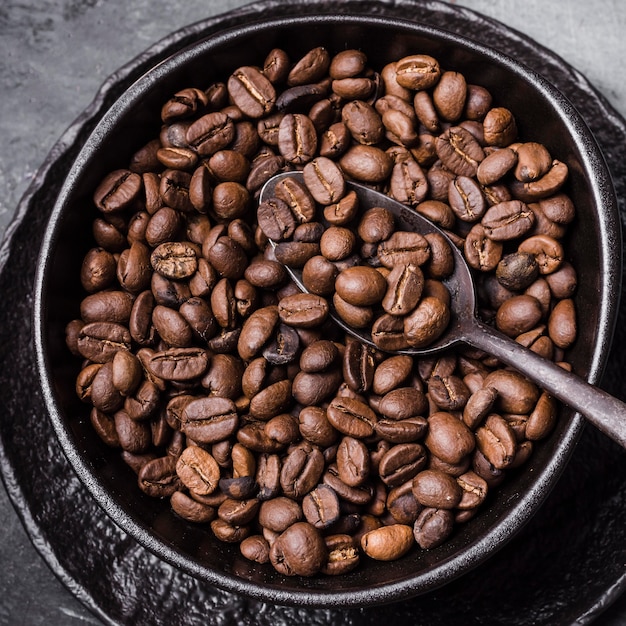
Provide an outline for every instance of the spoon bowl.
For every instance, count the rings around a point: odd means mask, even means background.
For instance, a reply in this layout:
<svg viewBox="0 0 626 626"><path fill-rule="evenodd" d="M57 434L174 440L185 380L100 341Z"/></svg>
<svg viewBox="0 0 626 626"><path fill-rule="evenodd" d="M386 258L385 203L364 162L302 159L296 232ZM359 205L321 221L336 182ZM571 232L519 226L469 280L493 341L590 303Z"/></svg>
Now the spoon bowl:
<svg viewBox="0 0 626 626"><path fill-rule="evenodd" d="M514 368L556 398L581 413L605 434L626 449L626 404L551 361L539 355L480 320L476 308L476 292L473 275L462 253L441 228L419 213L387 195L358 183L346 181L346 188L356 193L361 211L375 207L383 207L393 214L397 229L423 234L438 233L447 239L454 258L454 270L443 282L450 294L450 322L441 336L425 347L386 350L393 353L424 357L439 353L458 344L465 344L490 354L505 364ZM368 330L353 327L345 322L329 303L331 319L347 333L375 349L379 349ZM275 184L286 178L292 178L304 185L304 175L296 170L273 176L264 186L259 197L259 203L274 197ZM285 265L287 272L302 291L309 292L302 281L302 271Z"/></svg>

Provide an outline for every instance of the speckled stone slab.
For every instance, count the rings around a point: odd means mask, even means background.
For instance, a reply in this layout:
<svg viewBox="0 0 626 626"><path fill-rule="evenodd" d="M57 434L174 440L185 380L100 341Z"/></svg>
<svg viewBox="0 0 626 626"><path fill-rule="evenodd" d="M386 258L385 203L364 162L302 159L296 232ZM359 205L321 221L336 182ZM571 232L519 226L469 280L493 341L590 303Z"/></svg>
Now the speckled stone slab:
<svg viewBox="0 0 626 626"><path fill-rule="evenodd" d="M152 65L199 38L268 13L283 15L311 12L380 14L422 21L488 43L521 60L559 87L580 111L594 133L610 165L618 193L622 220L626 221L626 124L583 77L546 49L500 24L461 8L437 2L278 2L270 0L198 23L172 34L118 71L103 86L93 103L59 140L24 197L0 251L0 292L6 304L0 311L0 465L7 489L37 549L66 586L105 623L141 625L250 624L273 625L300 623L338 626L381 623L449 625L494 624L587 624L626 588L626 524L622 523L626 509L625 452L588 427L569 466L546 503L520 535L478 569L439 590L406 602L366 610L321 610L286 608L262 603L221 591L173 569L123 533L101 510L72 471L56 440L38 389L31 332L32 287L39 245L56 193L82 143L103 112L126 87ZM616 395L622 394L622 374L625 364L626 308L623 304L603 386Z"/></svg>

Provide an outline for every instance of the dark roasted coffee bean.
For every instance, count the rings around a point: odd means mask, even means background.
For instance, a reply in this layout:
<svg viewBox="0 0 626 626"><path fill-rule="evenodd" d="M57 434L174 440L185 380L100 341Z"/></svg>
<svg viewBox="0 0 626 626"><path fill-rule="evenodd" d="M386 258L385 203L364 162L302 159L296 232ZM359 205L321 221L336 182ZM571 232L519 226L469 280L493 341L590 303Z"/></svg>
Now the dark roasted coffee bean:
<svg viewBox="0 0 626 626"><path fill-rule="evenodd" d="M437 154L446 168L458 176L464 176L471 177L475 176L478 166L485 156L484 152L474 137L464 128L457 126L448 129L441 135L437 138L436 145Z"/></svg>
<svg viewBox="0 0 626 626"><path fill-rule="evenodd" d="M282 465L280 482L283 492L289 497L296 499L301 498L312 490L320 481L324 468L324 458L318 447L303 443L292 448Z"/></svg>
<svg viewBox="0 0 626 626"><path fill-rule="evenodd" d="M387 487L391 488L396 487L411 479L424 468L427 462L427 453L425 448L421 444L413 443L400 443L390 448L381 459L378 470L381 479Z"/></svg>
<svg viewBox="0 0 626 626"><path fill-rule="evenodd" d="M558 348L565 349L569 348L575 341L577 333L577 325L575 305L571 297L558 302L555 306L550 315L548 322L548 332L551 339Z"/></svg>
<svg viewBox="0 0 626 626"><path fill-rule="evenodd" d="M476 444L481 453L485 456L494 467L498 469L504 469L512 464L517 450L517 444L514 432L506 421L499 415L493 414L488 416L484 424L476 432Z"/></svg>
<svg viewBox="0 0 626 626"><path fill-rule="evenodd" d="M370 458L368 449L361 440L347 436L342 439L338 447L336 463L339 476L343 482L352 487L357 487L363 484L369 478L370 468Z"/></svg>
<svg viewBox="0 0 626 626"><path fill-rule="evenodd" d="M299 113L288 113L282 119L279 126L278 135L278 147L281 154L287 162L299 165L309 162L315 156L317 149L317 134L312 122L307 116Z"/></svg>
<svg viewBox="0 0 626 626"><path fill-rule="evenodd" d="M129 350L131 343L131 337L127 328L119 324L111 322L93 322L82 327L78 335L77 344L77 349L84 358L96 363L105 363L112 360L115 354L119 350Z"/></svg>
<svg viewBox="0 0 626 626"><path fill-rule="evenodd" d="M424 506L441 509L454 509L459 503L462 496L462 492L461 488L455 479L450 475L438 470L424 470L417 474L413 480L413 493L417 501Z"/></svg>
<svg viewBox="0 0 626 626"><path fill-rule="evenodd" d="M295 179L289 178L284 178L277 183L274 189L275 196L284 201L289 207L297 222L301 224L309 222L315 217L315 201L305 186Z"/></svg>
<svg viewBox="0 0 626 626"><path fill-rule="evenodd" d="M151 433L149 424L145 421L132 420L124 410L117 410L114 415L115 428L120 446L125 451L134 454L140 454L145 453L149 450L151 443ZM111 409L104 409L104 412L109 412ZM171 480L168 475L168 482Z"/></svg>
<svg viewBox="0 0 626 626"><path fill-rule="evenodd" d="M205 397L191 400L183 407L181 415L181 428L192 440L204 443L212 443L226 439L234 433L239 423L237 412L233 401L226 398L214 397Z"/></svg>
<svg viewBox="0 0 626 626"><path fill-rule="evenodd" d="M113 171L107 175L96 189L93 198L96 205L102 212L107 213L122 211L132 205L142 190L142 178L136 173L123 169Z"/></svg>
<svg viewBox="0 0 626 626"><path fill-rule="evenodd" d="M316 488L309 492L302 500L302 509L304 516L309 523L320 530L324 530L332 526L340 518L340 503L337 495L332 488L327 485L321 484Z"/></svg>
<svg viewBox="0 0 626 626"><path fill-rule="evenodd" d="M170 456L167 456L154 459L144 464L138 474L138 483L143 492L151 496L159 498L169 497L181 488L181 482L176 473L176 459Z"/></svg>
<svg viewBox="0 0 626 626"><path fill-rule="evenodd" d="M429 429L425 439L425 443L431 453L448 463L456 464L473 451L475 444L475 439L473 434L461 420L446 412L436 412L428 418Z"/></svg>
<svg viewBox="0 0 626 626"><path fill-rule="evenodd" d="M282 380L269 385L260 391L251 398L249 412L254 419L267 420L287 410L290 406L292 402L291 389L293 383L289 380Z"/></svg>
<svg viewBox="0 0 626 626"><path fill-rule="evenodd" d="M236 70L229 78L227 84L229 94L234 103L248 116L252 118L259 118L271 112L276 101L276 92L273 86L266 76L256 68L249 66L243 66Z"/></svg>
<svg viewBox="0 0 626 626"><path fill-rule="evenodd" d="M220 469L215 460L210 454L203 449L196 446L189 446L183 452L176 462L176 472L182 483L190 490L200 495L209 495L217 488L220 477Z"/></svg>
<svg viewBox="0 0 626 626"><path fill-rule="evenodd" d="M298 355L300 347L300 339L295 329L285 324L279 324L276 330L274 337L264 350L263 355L270 364L281 365L289 363L295 360Z"/></svg>
<svg viewBox="0 0 626 626"><path fill-rule="evenodd" d="M337 398L332 400L327 409L327 417L332 426L344 434L359 439L364 439L370 437L374 432L374 427L377 420L376 415L372 409L361 401L350 398Z"/></svg>
<svg viewBox="0 0 626 626"><path fill-rule="evenodd" d="M327 549L321 534L309 522L296 522L281 534L273 543L270 552L270 560L274 567L282 574L289 576L311 576L319 572L328 559Z"/></svg>
<svg viewBox="0 0 626 626"><path fill-rule="evenodd" d="M454 523L454 515L450 510L427 507L420 514L414 525L413 529L415 540L421 548L426 550L435 548L440 545L449 537L452 532Z"/></svg>
<svg viewBox="0 0 626 626"><path fill-rule="evenodd" d="M90 293L94 293L107 288L112 284L116 276L116 263L113 254L102 248L92 248L85 256L81 267L80 276L81 284L86 291Z"/></svg>
<svg viewBox="0 0 626 626"><path fill-rule="evenodd" d="M348 386L354 391L358 393L364 392L369 390L371 386L374 374L375 364L375 360L373 352L371 348L359 342L355 341L348 344L345 349L343 355L343 373L344 379Z"/></svg>

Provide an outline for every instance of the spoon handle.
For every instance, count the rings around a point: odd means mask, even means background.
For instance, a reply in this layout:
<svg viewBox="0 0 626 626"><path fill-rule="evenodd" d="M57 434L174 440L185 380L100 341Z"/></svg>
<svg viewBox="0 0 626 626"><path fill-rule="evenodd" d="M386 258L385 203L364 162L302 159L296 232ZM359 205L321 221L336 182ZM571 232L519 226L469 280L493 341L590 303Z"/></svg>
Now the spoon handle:
<svg viewBox="0 0 626 626"><path fill-rule="evenodd" d="M602 432L626 449L626 404L602 390L591 385L576 375L567 371L554 363L538 355L520 344L476 320L476 327L464 338L465 342L492 355L504 363L514 368L554 397L573 409L581 413Z"/></svg>

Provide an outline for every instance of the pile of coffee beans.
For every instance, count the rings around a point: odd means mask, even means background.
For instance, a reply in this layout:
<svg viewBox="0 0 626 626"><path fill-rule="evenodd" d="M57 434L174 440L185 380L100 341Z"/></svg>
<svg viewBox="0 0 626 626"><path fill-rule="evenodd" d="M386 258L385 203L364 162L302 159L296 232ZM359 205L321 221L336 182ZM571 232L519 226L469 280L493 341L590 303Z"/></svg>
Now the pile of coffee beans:
<svg viewBox="0 0 626 626"><path fill-rule="evenodd" d="M446 230L476 273L481 317L521 343L564 367L564 351L576 340L575 269L565 260L564 237L576 211L564 189L569 169L533 138L519 139L514 113L492 101L498 97L425 54L411 55L375 69L358 49L331 53L321 46L294 60L280 49L270 51L262 66L239 67L221 82L184 88L163 104L161 132L129 158L128 166L109 173L94 192L93 247L86 255L79 273L86 295L65 333L70 351L82 360L75 391L91 408L90 420L99 436L137 473L139 490L157 498L168 498L174 512L189 522L203 525L221 541L238 543L243 556L289 575L343 574L368 559L395 560L411 550L436 548L475 513L509 474L521 471L538 440L550 433L559 412L556 401L524 377L477 350L459 349L425 359L373 349L345 335L329 317L328 293L346 303L347 317L365 312L375 291L389 307L386 318L393 322L397 301L387 297L390 285L413 280L419 267L424 282L414 310L437 292L439 241L427 238L428 262L384 255L384 248L412 248L412 234L391 232L385 212L360 213L345 185L346 179L370 185L415 209ZM312 172L306 194L288 190L279 211L256 206L260 188L275 173L294 169ZM293 264L298 257L310 294L302 293L289 279L281 260ZM321 213L333 228L323 228L315 216ZM359 263L344 262L356 253Z"/></svg>
<svg viewBox="0 0 626 626"><path fill-rule="evenodd" d="M342 172L332 160L319 156L304 166L302 181L291 175L281 178L271 190L274 196L260 202L257 217L259 227L273 245L275 258L290 268L294 276L308 292L332 299L334 314L353 329L364 331L362 336L384 351L395 351L427 347L444 333L450 321L450 293L441 280L450 276L454 269L454 257L448 240L440 232L422 233L397 229L395 216L389 209L380 206L362 207L355 189L341 195L341 201L325 206L327 184L332 180L346 190ZM315 214L300 211L302 202L314 208L317 202L323 207ZM430 277L427 284L422 268L426 268ZM299 226L295 215L301 216Z"/></svg>

